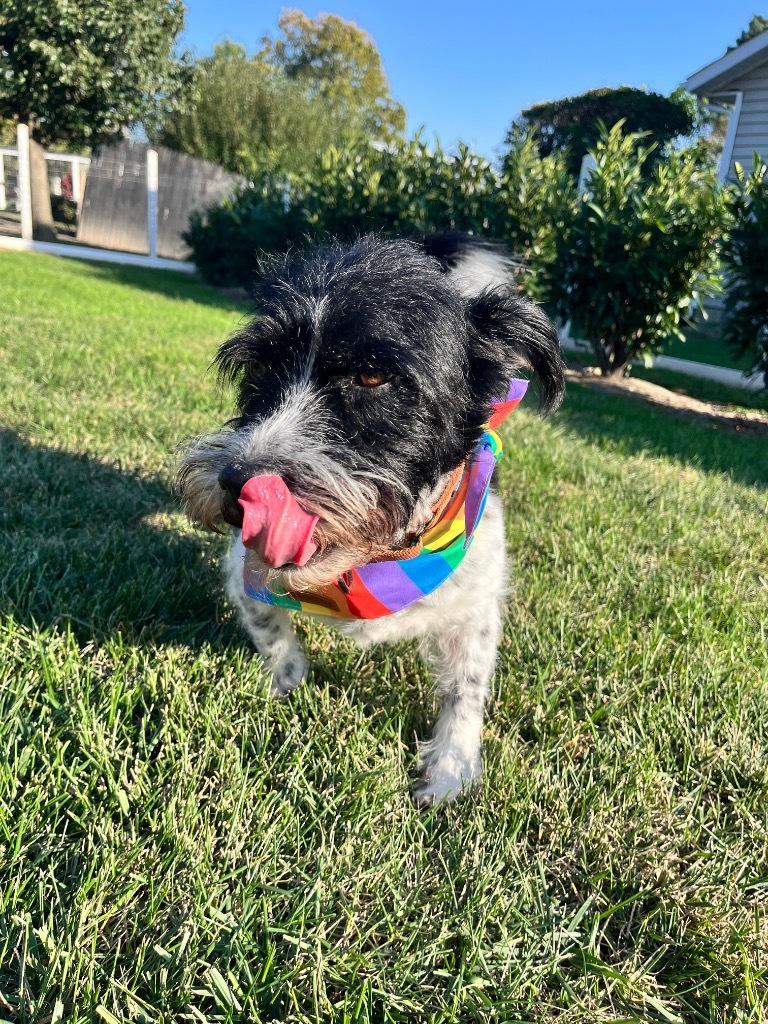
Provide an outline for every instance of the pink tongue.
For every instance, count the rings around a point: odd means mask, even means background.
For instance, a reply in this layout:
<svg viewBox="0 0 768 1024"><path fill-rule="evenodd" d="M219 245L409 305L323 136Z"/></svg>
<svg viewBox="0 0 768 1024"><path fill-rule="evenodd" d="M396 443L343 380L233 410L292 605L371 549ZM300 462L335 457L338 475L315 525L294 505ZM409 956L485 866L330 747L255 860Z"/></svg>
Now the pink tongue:
<svg viewBox="0 0 768 1024"><path fill-rule="evenodd" d="M273 475L263 475L250 478L241 490L239 502L243 510L242 540L246 547L256 549L266 564L273 567L279 567L287 563L304 565L318 547L311 538L319 517L307 514L298 504L281 478Z"/></svg>

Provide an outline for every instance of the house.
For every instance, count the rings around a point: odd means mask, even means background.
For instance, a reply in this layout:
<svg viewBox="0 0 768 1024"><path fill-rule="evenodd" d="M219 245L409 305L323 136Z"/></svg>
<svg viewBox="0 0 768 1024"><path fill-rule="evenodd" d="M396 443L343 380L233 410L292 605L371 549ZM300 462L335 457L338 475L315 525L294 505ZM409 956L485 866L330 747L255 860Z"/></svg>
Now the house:
<svg viewBox="0 0 768 1024"><path fill-rule="evenodd" d="M720 180L735 180L734 163L738 162L747 170L751 170L753 155L755 150L768 162L768 31L765 31L725 54L692 75L683 84L683 88L708 101L715 107L727 109L730 115L720 165Z"/></svg>

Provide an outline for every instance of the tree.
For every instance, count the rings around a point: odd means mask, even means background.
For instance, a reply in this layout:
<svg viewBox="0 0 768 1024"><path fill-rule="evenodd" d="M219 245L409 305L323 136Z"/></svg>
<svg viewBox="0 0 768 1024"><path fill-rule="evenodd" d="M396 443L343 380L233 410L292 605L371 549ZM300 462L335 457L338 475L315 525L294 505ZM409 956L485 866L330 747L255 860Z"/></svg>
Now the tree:
<svg viewBox="0 0 768 1024"><path fill-rule="evenodd" d="M628 132L648 132L660 155L664 146L676 137L691 135L697 124L695 100L680 89L668 97L628 86L617 88L603 88L589 91L577 96L538 104L523 111L510 130L505 141L511 146L517 132L533 129L537 132L540 153L544 157L556 152L568 151L568 168L574 176L579 173L583 156L595 145L599 137L599 123L611 125L622 119Z"/></svg>
<svg viewBox="0 0 768 1024"><path fill-rule="evenodd" d="M376 46L361 28L334 15L323 15L315 21L298 11L287 11L279 18L280 36L263 38L261 51L250 57L242 46L228 41L216 45L213 54L195 62L193 85L184 108L171 113L149 130L150 137L168 146L221 164L227 169L258 181L264 172L302 173L316 164L320 153L332 146L346 148L373 141L391 145L401 139L405 121L404 109L392 100Z"/></svg>
<svg viewBox="0 0 768 1024"><path fill-rule="evenodd" d="M737 184L732 194L734 220L725 247L724 255L727 280L724 337L727 345L738 355L750 355L752 373L761 373L768 389L768 164L755 152L751 174L746 174L742 165L736 164Z"/></svg>
<svg viewBox="0 0 768 1024"><path fill-rule="evenodd" d="M620 122L609 131L604 126L592 154L596 162L571 222L554 235L554 249L542 297L564 322L570 320L576 334L587 340L604 375L625 374L634 358L657 351L672 337L682 338L681 323L693 309L699 308L702 297L719 292L719 245L727 223L727 205L713 166L702 166L697 148L674 151L648 175L645 167L652 150L637 133L624 134Z"/></svg>
<svg viewBox="0 0 768 1024"><path fill-rule="evenodd" d="M118 138L126 127L141 121L162 95L168 103L178 88L185 63L171 59L174 43L183 26L185 9L181 0L89 0L0 0L0 117L29 125L34 237L55 239L43 147L57 142L88 146Z"/></svg>
<svg viewBox="0 0 768 1024"><path fill-rule="evenodd" d="M212 54L194 63L192 84L182 109L168 112L157 125L147 127L153 141L220 165L232 172L255 180L265 167L275 171L302 172L316 160L317 153L339 139L340 126L334 112L322 98L311 94L304 84L288 77L283 69L256 57L250 57L242 46L226 41L216 45Z"/></svg>
<svg viewBox="0 0 768 1024"><path fill-rule="evenodd" d="M748 28L742 32L736 41L735 45L728 47L728 53L753 38L761 34L768 29L768 18L761 15L754 15L750 21Z"/></svg>
<svg viewBox="0 0 768 1024"><path fill-rule="evenodd" d="M405 112L403 107L392 99L378 49L370 36L355 24L332 14L323 14L313 20L297 9L282 12L278 24L282 37L264 36L260 57L268 63L283 70L288 77L297 81L339 113L346 130L346 142L352 134L387 143L402 135L405 127Z"/></svg>

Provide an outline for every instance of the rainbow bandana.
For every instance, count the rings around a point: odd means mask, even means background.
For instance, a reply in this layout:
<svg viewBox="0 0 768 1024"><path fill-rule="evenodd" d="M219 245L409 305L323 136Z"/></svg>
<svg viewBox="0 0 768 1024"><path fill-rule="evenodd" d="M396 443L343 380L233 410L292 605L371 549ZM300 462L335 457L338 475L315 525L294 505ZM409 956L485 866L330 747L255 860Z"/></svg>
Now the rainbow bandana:
<svg viewBox="0 0 768 1024"><path fill-rule="evenodd" d="M247 569L244 578L245 594L261 602L293 610L345 619L375 619L400 611L431 593L445 581L463 560L484 512L494 466L502 454L502 445L495 429L521 401L527 389L528 381L513 379L506 399L495 403L487 428L464 467L444 510L422 535L419 552L351 568L336 583L300 593L273 592L251 584Z"/></svg>

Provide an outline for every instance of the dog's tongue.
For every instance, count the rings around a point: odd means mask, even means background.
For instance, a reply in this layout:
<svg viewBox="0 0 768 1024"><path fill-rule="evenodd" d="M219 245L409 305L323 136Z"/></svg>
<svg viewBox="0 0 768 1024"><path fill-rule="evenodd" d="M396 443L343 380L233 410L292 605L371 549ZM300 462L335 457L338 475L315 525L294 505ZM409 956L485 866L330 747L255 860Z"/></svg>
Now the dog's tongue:
<svg viewBox="0 0 768 1024"><path fill-rule="evenodd" d="M319 517L307 513L300 507L281 478L273 475L263 475L250 478L243 487L239 499L243 512L242 539L245 546L256 550L267 565L277 568L287 563L304 565L318 547L311 537Z"/></svg>

